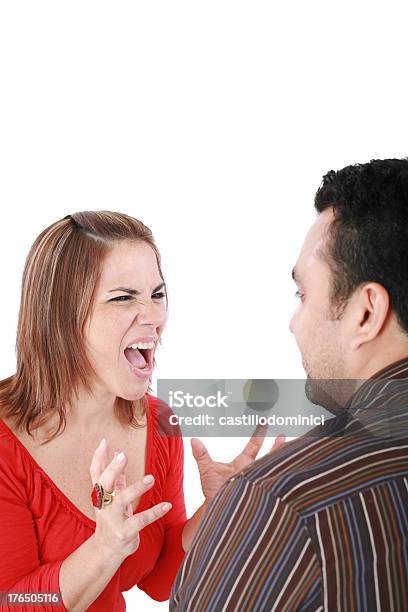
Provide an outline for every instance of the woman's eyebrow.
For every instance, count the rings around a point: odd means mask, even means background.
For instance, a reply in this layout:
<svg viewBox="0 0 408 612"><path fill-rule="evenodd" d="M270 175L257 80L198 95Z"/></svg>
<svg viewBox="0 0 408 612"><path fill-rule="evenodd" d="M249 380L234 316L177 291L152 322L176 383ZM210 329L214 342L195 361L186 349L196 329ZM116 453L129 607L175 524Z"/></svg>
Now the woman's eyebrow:
<svg viewBox="0 0 408 612"><path fill-rule="evenodd" d="M128 293L132 295L140 295L141 292L135 289L127 287L121 286L114 289L109 290L109 292L120 291L122 291ZM165 283L163 282L155 288L154 288L153 292L156 292L165 287Z"/></svg>

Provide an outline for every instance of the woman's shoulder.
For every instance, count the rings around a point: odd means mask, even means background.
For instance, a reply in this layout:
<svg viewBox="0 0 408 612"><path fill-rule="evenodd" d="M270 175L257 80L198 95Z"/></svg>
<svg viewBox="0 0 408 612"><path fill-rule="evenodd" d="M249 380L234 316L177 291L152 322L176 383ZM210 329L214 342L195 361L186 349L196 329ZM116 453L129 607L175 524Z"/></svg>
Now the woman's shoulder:
<svg viewBox="0 0 408 612"><path fill-rule="evenodd" d="M163 400L160 398L150 393L146 393L146 397L149 409L159 413L171 410L167 403Z"/></svg>
<svg viewBox="0 0 408 612"><path fill-rule="evenodd" d="M21 450L26 444L25 441L28 435L25 430L23 431L17 427L16 423L15 418L5 415L1 415L0 418L0 438L5 445L17 448Z"/></svg>
<svg viewBox="0 0 408 612"><path fill-rule="evenodd" d="M0 440L2 441L2 445L9 445L16 437L15 430L15 426L13 421L11 418L4 415L0 415Z"/></svg>
<svg viewBox="0 0 408 612"><path fill-rule="evenodd" d="M165 401L158 397L150 394L146 394L149 413L156 419L156 423L160 431L165 435L181 435L180 429L174 416L175 416L173 411Z"/></svg>
<svg viewBox="0 0 408 612"><path fill-rule="evenodd" d="M27 479L27 474L28 464L26 454L23 449L23 445L14 432L14 425L12 420L3 416L0 420L0 490L6 485L9 489L12 481L20 488Z"/></svg>
<svg viewBox="0 0 408 612"><path fill-rule="evenodd" d="M174 413L167 403L161 399L151 394L147 394L148 408L152 424L154 441L156 446L165 447L168 455L181 454L183 446L182 435L179 424L173 421L172 417Z"/></svg>

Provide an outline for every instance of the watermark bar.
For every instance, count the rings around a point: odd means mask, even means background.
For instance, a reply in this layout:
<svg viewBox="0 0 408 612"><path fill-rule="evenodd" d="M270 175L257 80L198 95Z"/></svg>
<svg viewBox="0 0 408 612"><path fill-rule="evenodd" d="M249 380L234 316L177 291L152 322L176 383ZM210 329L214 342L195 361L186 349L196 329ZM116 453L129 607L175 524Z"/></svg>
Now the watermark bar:
<svg viewBox="0 0 408 612"><path fill-rule="evenodd" d="M397 428L393 424L393 420L387 411L380 413L387 405L385 395L400 398L401 408L408 416L408 380L374 382L369 384L365 381L338 379L315 380L307 379L157 379L157 397L163 402L158 421L160 436L232 437L247 437L253 435L265 435L265 427L269 436L284 435L288 437L338 435L369 432L373 435L386 436L401 435L401 427L408 433L408 426L399 419ZM380 384L384 402L369 410L364 409L364 399L377 391L371 386ZM356 421L357 428L350 427L350 419Z"/></svg>
<svg viewBox="0 0 408 612"><path fill-rule="evenodd" d="M15 606L30 606L32 607L38 605L44 606L51 605L49 606L63 605L62 597L60 592L15 592L8 591L4 592L0 592L0 606L6 606L10 607Z"/></svg>

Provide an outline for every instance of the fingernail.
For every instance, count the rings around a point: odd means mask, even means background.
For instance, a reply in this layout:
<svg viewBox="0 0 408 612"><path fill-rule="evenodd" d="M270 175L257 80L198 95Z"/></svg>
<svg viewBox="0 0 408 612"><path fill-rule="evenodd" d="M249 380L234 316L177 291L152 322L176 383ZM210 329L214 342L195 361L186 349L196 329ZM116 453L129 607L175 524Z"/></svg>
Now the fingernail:
<svg viewBox="0 0 408 612"><path fill-rule="evenodd" d="M154 479L152 475L150 474L148 475L147 475L143 478L143 482L144 484L148 484L152 483Z"/></svg>
<svg viewBox="0 0 408 612"><path fill-rule="evenodd" d="M121 463L125 457L124 453L122 452L120 452L117 456L115 461L117 462L115 463Z"/></svg>
<svg viewBox="0 0 408 612"><path fill-rule="evenodd" d="M101 449L103 449L106 445L106 440L107 439L103 438L100 443L98 448Z"/></svg>
<svg viewBox="0 0 408 612"><path fill-rule="evenodd" d="M169 511L172 506L172 504L167 502L162 505L162 509L166 511L167 511L168 509Z"/></svg>

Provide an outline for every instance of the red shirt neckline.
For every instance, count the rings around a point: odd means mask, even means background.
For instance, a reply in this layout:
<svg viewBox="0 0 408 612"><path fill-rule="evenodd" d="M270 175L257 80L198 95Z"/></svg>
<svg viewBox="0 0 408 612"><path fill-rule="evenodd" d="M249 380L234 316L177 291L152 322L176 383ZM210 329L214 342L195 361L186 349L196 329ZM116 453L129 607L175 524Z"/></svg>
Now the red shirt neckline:
<svg viewBox="0 0 408 612"><path fill-rule="evenodd" d="M47 473L37 462L25 446L4 421L0 417L0 423L4 428L10 437L16 442L35 469L40 472L56 494L61 500L63 504L67 506L84 522L94 530L96 527L96 522L81 511L65 494L56 484ZM153 422L154 418L150 413L151 406L148 406L146 413L146 419L147 433L146 442L145 475L152 473L153 429ZM154 486L141 496L139 503L133 514L140 512L143 506L147 505L150 499ZM91 488L88 495L91 495ZM149 397L147 394L147 399L149 402Z"/></svg>

